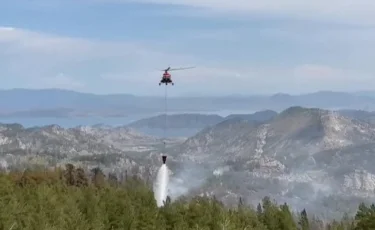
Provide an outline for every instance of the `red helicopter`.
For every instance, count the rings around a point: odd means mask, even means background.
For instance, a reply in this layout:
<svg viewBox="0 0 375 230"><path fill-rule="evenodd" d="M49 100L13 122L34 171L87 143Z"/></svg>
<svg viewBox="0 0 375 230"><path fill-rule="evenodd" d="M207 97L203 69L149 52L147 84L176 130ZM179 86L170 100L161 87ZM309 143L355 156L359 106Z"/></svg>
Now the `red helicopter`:
<svg viewBox="0 0 375 230"><path fill-rule="evenodd" d="M172 78L171 74L168 73L168 71L183 70L187 69L196 68L194 67L176 68L172 68L168 67L167 69L161 71L164 71L162 78L159 84L159 85L163 84L167 85L170 84L174 85L174 81L173 83L171 76Z"/></svg>

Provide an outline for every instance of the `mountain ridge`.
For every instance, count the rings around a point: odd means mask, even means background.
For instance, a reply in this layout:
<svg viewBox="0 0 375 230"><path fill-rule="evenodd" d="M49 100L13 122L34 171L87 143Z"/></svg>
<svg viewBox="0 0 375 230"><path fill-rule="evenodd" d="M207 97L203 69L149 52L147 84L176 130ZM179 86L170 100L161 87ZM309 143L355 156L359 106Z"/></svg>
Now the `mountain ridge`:
<svg viewBox="0 0 375 230"><path fill-rule="evenodd" d="M15 89L11 90L0 90L0 117L32 116L36 114L39 116L57 116L72 117L80 115L93 116L125 116L131 114L136 114L147 113L147 114L164 112L164 98L162 95L158 96L138 96L127 94L111 94L103 95L88 93L83 93L69 90L55 89L44 89L40 90L26 89ZM249 110L256 111L268 109L278 111L283 110L291 106L295 106L329 108L329 109L337 107L351 109L375 108L375 98L369 96L352 93L323 91L318 92L298 95L275 94L271 95L236 96L176 97L168 97L169 110L172 112L191 111L209 111L213 112L221 110L240 110L245 108Z"/></svg>
<svg viewBox="0 0 375 230"><path fill-rule="evenodd" d="M373 193L375 186L375 170L372 166L375 162L375 125L370 123L342 115L337 112L314 108L289 107L273 118L265 121L254 121L240 117L225 120L217 124L205 128L193 136L186 139L167 139L167 149L163 148L163 139L141 134L128 127L111 127L104 125L97 125L93 127L83 126L67 129L54 125L26 129L20 124L0 124L0 164L21 168L29 164L47 165L51 166L69 163L82 164L88 167L101 167L106 172L121 172L127 170L146 178L155 176L160 165L162 153L168 155L167 164L172 173L170 177L170 196L202 194L214 194L227 205L236 205L240 196L252 201L258 201L266 195L273 197L280 202L288 202L296 208L303 207L317 213L322 211L321 207L330 202L327 215L338 215L334 208L340 205L340 215L358 205L357 200L375 200Z"/></svg>
<svg viewBox="0 0 375 230"><path fill-rule="evenodd" d="M254 123L243 120L228 120L203 130L196 135L189 138L174 150L174 157L179 161L193 161L201 167L208 169L220 176L228 177L237 182L237 178L248 177L260 184L238 182L258 191L258 195L269 190L261 189L260 185L275 180L279 181L273 187L274 194L292 192L295 185L306 183L316 186L321 187L322 191L345 196L344 190L349 194L354 194L365 197L370 195L375 185L375 170L368 166L375 164L375 159L368 158L374 152L371 147L375 146L375 125L343 116L331 111L316 109L309 109L298 107L293 107L282 112L272 120L261 123ZM207 185L206 189L216 191L217 186ZM318 184L315 180L322 180ZM285 187L288 183L291 187ZM280 199L285 199L281 195Z"/></svg>
<svg viewBox="0 0 375 230"><path fill-rule="evenodd" d="M190 113L166 115L160 115L152 117L141 119L137 121L131 123L125 126L138 130L143 133L153 135L160 136L162 135L175 136L174 133L179 134L178 136L191 136L197 133L204 128L212 126L217 124L226 120L237 119L242 119L252 121L264 121L272 119L273 117L277 115L277 112L270 110L266 110L264 111L259 111L255 113L251 114L233 114L226 116L221 116L214 114L198 114Z"/></svg>

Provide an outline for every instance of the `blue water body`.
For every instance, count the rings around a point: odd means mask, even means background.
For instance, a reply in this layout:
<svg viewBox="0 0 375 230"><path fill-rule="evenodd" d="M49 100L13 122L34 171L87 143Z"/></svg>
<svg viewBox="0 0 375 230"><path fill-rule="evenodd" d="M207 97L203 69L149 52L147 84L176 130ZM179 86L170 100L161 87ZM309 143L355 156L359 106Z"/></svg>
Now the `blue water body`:
<svg viewBox="0 0 375 230"><path fill-rule="evenodd" d="M143 114L139 115L135 115L124 117L69 117L55 117L57 118L47 117L23 118L19 117L5 118L0 118L0 123L18 123L22 125L27 128L37 126L42 126L54 124L58 125L65 128L69 128L78 126L82 125L93 126L91 125L101 124L113 126L121 126L126 125L137 120L154 116L159 114ZM222 116L227 116L231 114L247 114L254 113L254 111L248 111L244 110L238 111L231 111L223 110L221 111L209 112L205 111L203 112L198 111L190 112L191 111L177 112L180 113L185 113L216 114ZM173 112L168 114L174 114Z"/></svg>
<svg viewBox="0 0 375 230"><path fill-rule="evenodd" d="M42 126L54 124L58 125L62 127L67 128L75 127L81 125L85 125L90 126L98 124L102 124L114 126L119 126L126 125L138 119L133 117L134 118L128 117L74 117L72 118L0 118L0 123L18 123L22 125L27 128L37 126Z"/></svg>

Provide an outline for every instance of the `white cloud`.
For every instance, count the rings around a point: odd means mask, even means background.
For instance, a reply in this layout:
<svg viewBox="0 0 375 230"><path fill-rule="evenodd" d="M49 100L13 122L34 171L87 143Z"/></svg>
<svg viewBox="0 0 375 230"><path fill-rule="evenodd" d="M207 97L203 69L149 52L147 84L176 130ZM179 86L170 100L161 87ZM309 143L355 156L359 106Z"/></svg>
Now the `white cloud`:
<svg viewBox="0 0 375 230"><path fill-rule="evenodd" d="M116 69L127 75L133 71L137 71L151 69L154 67L166 65L163 60L172 59L176 61L185 59L181 56L156 51L136 43L114 42L107 42L75 38L63 37L21 29L5 27L0 27L0 67L0 74L3 76L12 76L13 81L22 84L33 85L37 82L43 87L49 87L55 81L66 86L71 85L77 87L78 85L69 80L65 75L58 75L62 72L71 72L80 79L73 80L75 82L85 78L92 79L104 73L109 73ZM50 78L50 82L45 80Z"/></svg>
<svg viewBox="0 0 375 230"><path fill-rule="evenodd" d="M26 53L36 55L52 55L69 57L73 58L83 54L87 56L87 52L93 48L93 44L84 40L78 39L65 38L51 35L47 35L27 30L13 28L11 27L0 27L0 44L8 47L7 54L17 54L22 53L22 55Z"/></svg>
<svg viewBox="0 0 375 230"><path fill-rule="evenodd" d="M123 59L124 64L135 59L140 60L151 60L160 59L166 57L165 53L160 52L147 48L136 42L110 42L90 40L86 39L65 37L42 33L21 29L6 27L0 27L0 47L6 51L1 54L16 59L25 57L30 58L26 61L33 61L48 62L50 60L54 66L59 62L60 64L69 63L75 63L94 60L97 59Z"/></svg>
<svg viewBox="0 0 375 230"><path fill-rule="evenodd" d="M359 71L355 71L348 69L337 68L323 65L311 64L306 64L295 67L292 71L292 75L295 86L299 86L305 90L313 91L318 89L323 90L330 90L345 91L362 90L367 89L369 84L370 84L375 80L371 74L363 73Z"/></svg>
<svg viewBox="0 0 375 230"><path fill-rule="evenodd" d="M332 45L339 43L347 46L351 44L359 45L373 46L375 37L375 30L373 27L365 28L346 28L323 26L312 28L307 25L303 25L299 27L293 27L263 28L260 31L261 34L266 37L281 38L279 39L287 40L299 43L305 43L334 44Z"/></svg>
<svg viewBox="0 0 375 230"><path fill-rule="evenodd" d="M320 80L318 81L327 80L341 80L346 78L347 80L347 74L344 70L340 69L333 68L328 66L319 65L305 64L294 68L294 76L299 79Z"/></svg>
<svg viewBox="0 0 375 230"><path fill-rule="evenodd" d="M344 83L349 86L353 83L363 83L365 84L372 80L374 80L372 75L361 73L357 71L353 71L349 69L336 68L331 66L312 64L306 64L295 67L293 70L293 75L297 81L299 80L304 81L311 82L315 81L320 83L324 82L325 83L332 83L336 82Z"/></svg>
<svg viewBox="0 0 375 230"><path fill-rule="evenodd" d="M56 75L56 76L44 78L44 83L45 87L50 88L55 88L70 89L81 90L83 89L85 85L81 82L76 80L73 78L68 76L63 73L60 73Z"/></svg>
<svg viewBox="0 0 375 230"><path fill-rule="evenodd" d="M223 0L109 0L113 2L138 2L160 4L182 5L187 6L207 8L221 13L232 12L241 13L245 13L268 14L276 16L283 16L307 19L322 20L327 20L341 22L360 24L375 24L375 1L369 0L316 0L312 1L290 0L264 0L260 1L256 0L233 0L229 1ZM108 0L95 0L101 2L108 2Z"/></svg>
<svg viewBox="0 0 375 230"><path fill-rule="evenodd" d="M110 42L64 37L20 29L0 27L0 76L5 76L3 87L62 88L103 93L113 93L117 92L154 94L162 74L160 70L169 66L175 67L196 66L195 69L171 72L177 87L171 89L171 94L182 94L194 91L211 93L213 92L229 94L234 93L262 93L311 91L325 89L337 89L355 87L366 87L373 82L369 74L359 74L358 71L340 69L329 66L312 64L276 67L270 66L262 66L241 60L234 64L230 64L231 60L222 59L221 61L203 60L198 57L163 52L143 44L123 42Z"/></svg>
<svg viewBox="0 0 375 230"><path fill-rule="evenodd" d="M209 67L197 57L163 52L136 43L114 42L108 42L56 36L17 28L0 27L0 49L5 51L0 54L0 75L11 76L14 87L49 88L63 88L81 90L100 89L104 91L119 90L119 83L125 87L121 90L134 90L138 87L139 91L148 91L147 87L151 88L158 84L162 74L160 70L169 66L176 67L193 66L196 62L201 63L196 69L172 72L174 78L181 85L193 86L207 82L223 82L217 80L229 77L233 79L240 74L226 67L218 68L214 66ZM69 73L68 76L61 73Z"/></svg>

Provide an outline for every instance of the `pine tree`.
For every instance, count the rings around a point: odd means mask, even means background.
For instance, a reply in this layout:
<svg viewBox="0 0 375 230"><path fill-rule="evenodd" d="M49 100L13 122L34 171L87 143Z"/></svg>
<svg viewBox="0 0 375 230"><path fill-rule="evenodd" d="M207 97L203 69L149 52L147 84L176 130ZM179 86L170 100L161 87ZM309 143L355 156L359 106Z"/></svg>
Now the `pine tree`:
<svg viewBox="0 0 375 230"><path fill-rule="evenodd" d="M282 230L297 230L297 227L293 219L292 213L291 213L287 204L285 202L284 204L280 206L281 212L280 210L279 221L280 225L279 229Z"/></svg>
<svg viewBox="0 0 375 230"><path fill-rule="evenodd" d="M67 185L74 186L76 183L76 174L74 165L70 164L66 164L65 167L66 167L64 175Z"/></svg>
<svg viewBox="0 0 375 230"><path fill-rule="evenodd" d="M92 185L93 183L96 187L100 187L104 186L105 182L105 176L101 169L98 167L91 169L92 175Z"/></svg>
<svg viewBox="0 0 375 230"><path fill-rule="evenodd" d="M260 221L261 219L262 221L262 219L263 215L262 217L263 212L262 207L260 203L258 203L257 208L257 215Z"/></svg>
<svg viewBox="0 0 375 230"><path fill-rule="evenodd" d="M300 213L299 222L298 221L301 230L308 230L310 229L309 222L306 210L304 208L303 211Z"/></svg>
<svg viewBox="0 0 375 230"><path fill-rule="evenodd" d="M263 198L262 203L263 212L263 216L262 220L265 225L270 229L278 229L279 223L279 208L269 199L271 198L267 196Z"/></svg>
<svg viewBox="0 0 375 230"><path fill-rule="evenodd" d="M373 204L369 207L368 207L363 203L362 202L359 206L355 219L357 222L357 224L356 229L360 230L361 229L365 230L370 229L375 229L375 205Z"/></svg>
<svg viewBox="0 0 375 230"><path fill-rule="evenodd" d="M76 171L76 185L80 187L84 186L88 186L88 179L85 174L84 170L81 168L77 168Z"/></svg>
<svg viewBox="0 0 375 230"><path fill-rule="evenodd" d="M320 230L324 229L324 225L323 221L318 218L315 216L313 216L310 222L310 229L313 230Z"/></svg>
<svg viewBox="0 0 375 230"><path fill-rule="evenodd" d="M119 184L119 181L116 174L114 173L109 173L108 176L108 181L111 185L116 186Z"/></svg>
<svg viewBox="0 0 375 230"><path fill-rule="evenodd" d="M76 185L85 184L82 175L86 175L83 169L68 166L63 172L59 169L48 171L44 169L30 169L24 172L11 172L7 174L0 174L0 229L22 229L26 230L39 229L43 230L68 229L98 230L107 229L140 229L163 230L177 229L181 230L196 229L221 229L282 230L286 229L295 230L298 223L301 229L323 230L354 230L354 222L346 215L342 221L333 221L324 226L322 222L315 218L308 220L306 209L300 213L298 222L293 221L293 215L286 203L280 206L271 201L269 197L265 197L255 210L247 205L245 201L240 198L237 208L230 209L214 197L195 197L191 198L182 197L173 201L168 197L163 207L158 208L151 189L142 180L129 178L125 184L118 184L108 183L109 178L105 178L100 169L93 170L93 183L85 186L67 186L68 182L76 181ZM360 230L374 229L375 211L375 205L368 206L361 204L356 215L356 229ZM95 187L102 183L106 185L101 190ZM21 181L25 182L19 187Z"/></svg>

